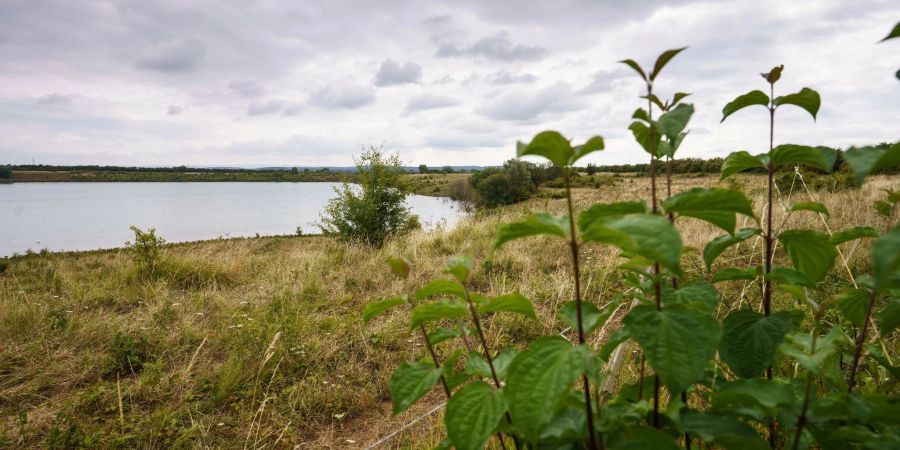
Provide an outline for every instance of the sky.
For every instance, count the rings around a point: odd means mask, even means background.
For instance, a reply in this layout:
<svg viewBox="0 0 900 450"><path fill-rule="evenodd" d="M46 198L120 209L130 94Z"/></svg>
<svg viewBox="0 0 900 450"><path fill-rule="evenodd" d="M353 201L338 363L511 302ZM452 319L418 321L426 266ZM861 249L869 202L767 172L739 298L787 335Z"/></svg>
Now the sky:
<svg viewBox="0 0 900 450"><path fill-rule="evenodd" d="M618 60L632 58L647 68L666 49L690 46L663 69L653 88L661 97L688 91L696 111L678 157L722 157L737 149L763 153L768 145L768 114L761 106L743 110L720 124L722 106L749 90L768 88L759 74L783 63L785 67L775 95L811 87L822 94L822 107L815 122L800 108L778 110L775 142L842 147L900 139L900 84L893 74L900 66L900 41L879 42L900 18L900 1L778 0L671 2L648 0L637 2L569 0L543 1L308 0L304 1L118 0L0 0L0 163L227 166L347 166L367 145L384 146L410 165L496 165L515 156L515 143L548 129L558 130L577 144L597 134L606 139L606 150L583 160L599 164L646 162L647 157L627 131L632 111L644 104L642 80Z"/></svg>

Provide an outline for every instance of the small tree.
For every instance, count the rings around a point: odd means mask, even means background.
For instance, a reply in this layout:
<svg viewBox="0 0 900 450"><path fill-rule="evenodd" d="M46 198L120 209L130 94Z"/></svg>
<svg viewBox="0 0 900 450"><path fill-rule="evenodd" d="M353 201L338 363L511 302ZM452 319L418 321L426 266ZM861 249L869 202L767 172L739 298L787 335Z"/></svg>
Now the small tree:
<svg viewBox="0 0 900 450"><path fill-rule="evenodd" d="M12 170L10 166L6 165L8 166L0 166L0 178L11 178L12 174Z"/></svg>
<svg viewBox="0 0 900 450"><path fill-rule="evenodd" d="M441 171L445 174L455 173L454 172L454 170L452 166L446 165L448 166L444 166Z"/></svg>
<svg viewBox="0 0 900 450"><path fill-rule="evenodd" d="M586 171L587 175L591 176L599 172L599 170L598 166L592 163L588 163L586 167Z"/></svg>
<svg viewBox="0 0 900 450"><path fill-rule="evenodd" d="M131 252L132 259L137 267L140 274L145 277L151 277L155 275L159 266L161 257L161 248L165 243L164 239L156 235L156 228L150 228L146 232L133 225L130 228L133 232L135 236L134 242L126 242L126 246Z"/></svg>
<svg viewBox="0 0 900 450"><path fill-rule="evenodd" d="M426 174L429 173L429 170L427 166L428 165L422 164L418 166L418 172L422 174Z"/></svg>
<svg viewBox="0 0 900 450"><path fill-rule="evenodd" d="M299 174L299 171L297 167L293 167L291 170L291 172L294 176L295 175Z"/></svg>
<svg viewBox="0 0 900 450"><path fill-rule="evenodd" d="M407 193L403 179L404 172L398 154L385 155L381 147L370 146L369 150L363 152L355 162L357 173L357 186L345 182L335 190L337 197L329 201L319 225L324 233L336 235L343 239L360 241L373 246L381 246L391 236L408 231L418 224L417 218L411 215L405 204Z"/></svg>

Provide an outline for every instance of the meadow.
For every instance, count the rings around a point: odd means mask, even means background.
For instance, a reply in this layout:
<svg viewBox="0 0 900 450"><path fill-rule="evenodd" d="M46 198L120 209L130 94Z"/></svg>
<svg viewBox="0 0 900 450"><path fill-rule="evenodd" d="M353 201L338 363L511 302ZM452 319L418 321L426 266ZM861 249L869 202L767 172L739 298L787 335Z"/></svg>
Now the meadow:
<svg viewBox="0 0 900 450"><path fill-rule="evenodd" d="M159 270L150 278L138 270L129 250L27 255L8 260L0 277L0 448L95 448L362 448L418 420L389 439L379 448L422 448L436 446L445 438L440 407L446 400L436 389L408 411L392 417L389 379L400 362L427 356L420 337L407 331L407 312L399 308L364 326L362 311L368 302L419 289L430 280L444 277L448 257L465 254L476 263L469 286L489 297L516 290L533 301L538 321L514 315L497 314L484 317L486 338L493 348L523 348L539 336L560 335L575 341L575 331L556 317L561 305L574 297L568 249L547 237L514 242L492 251L498 226L536 212L565 213L566 202L556 189L543 189L538 196L520 204L476 212L453 229L402 235L378 250L321 236L236 239L167 245L161 250ZM798 177L775 197L773 216L777 229L802 228L827 233L856 226L884 227L884 220L869 205L884 194L882 189L900 187L900 176L872 176L861 190L808 190ZM585 302L601 307L629 288L615 268L622 262L614 248L588 245L583 248L581 293ZM573 188L575 208L582 211L595 202L615 202L648 198L649 178L626 175L593 187ZM695 187L740 189L751 201L759 218L766 204L766 176L746 174L719 181L718 175L674 176L673 194ZM681 263L687 277L709 279L701 257L703 245L722 231L705 221L683 220L676 223L686 247ZM870 243L862 240L847 244L820 294L830 296L850 286L849 272L866 269ZM637 381L641 362L636 344L626 348L620 366L612 368L603 388L613 390ZM720 282L719 316L740 308L755 285L747 281ZM749 242L728 249L719 260L760 264L763 248ZM619 329L626 309L622 307L590 338L589 345L598 349ZM412 273L405 281L392 277L385 260L399 254L412 261ZM788 205L807 201L821 202L830 212L829 216L788 212ZM896 356L897 337L872 335L870 341ZM774 291L773 309L789 308L796 301L784 291ZM776 265L789 260L781 248L775 248ZM749 218L739 217L738 228L753 225ZM879 376L865 371L860 377ZM435 190L429 179L422 184Z"/></svg>

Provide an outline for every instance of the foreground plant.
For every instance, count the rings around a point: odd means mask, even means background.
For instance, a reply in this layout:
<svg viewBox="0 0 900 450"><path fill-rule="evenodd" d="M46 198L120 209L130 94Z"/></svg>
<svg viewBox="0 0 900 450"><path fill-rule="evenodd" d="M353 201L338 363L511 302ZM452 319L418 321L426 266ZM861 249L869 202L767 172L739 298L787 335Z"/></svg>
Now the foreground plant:
<svg viewBox="0 0 900 450"><path fill-rule="evenodd" d="M777 167L803 165L831 171L836 153L828 148L773 144L775 109L786 104L798 105L816 116L819 95L810 90L774 98L774 85L780 76L780 66L765 75L771 96L755 90L725 107L725 116L749 105L766 105L770 115L770 152L758 156L738 151L727 158L722 168L722 179L749 168L766 171L769 188L765 234L758 228L736 229L738 214L759 222L749 200L738 190L697 188L669 196L657 204L655 180L651 186L651 207L642 201L596 204L577 214L568 178L576 160L605 146L598 136L577 147L556 131L545 131L518 147L518 156L541 156L563 170L568 215L535 214L497 229L496 249L516 239L539 236L563 241L570 251L574 300L560 308L557 333L534 340L523 349L490 350L481 316L498 312L515 312L534 319L532 302L517 294L486 299L464 288L472 264L464 259L452 259L449 270L457 279L431 281L415 297L443 299L414 307L411 327L434 321L449 324L470 317L483 351L468 354L462 372L445 363L429 365L432 376L410 378L394 395L395 404L418 399L438 382L437 372L464 381L449 383L452 392L445 415L448 444L461 449L482 448L492 433L509 435L526 448L672 449L699 443L711 448L739 449L786 448L897 448L900 444L900 410L895 399L900 368L893 365L890 354L867 343L868 322L875 320L882 337L895 332L900 325L900 229L890 222L900 197L893 192L874 206L887 217L883 233L872 227L857 227L829 234L803 229L772 230L772 174ZM612 293L604 310L583 299L579 251L587 245L606 245L617 249L623 263L615 269L637 302L600 349L590 347L587 337L606 323L625 293ZM603 400L593 397L591 387L606 379L603 367L616 347L634 341L653 371L653 405L645 399L645 375ZM636 112L632 132L654 161L662 155L658 149L680 144L693 107L681 104L654 120L649 112ZM856 279L859 287L832 296L820 284L839 275L833 272L838 245L858 239L875 239ZM685 271L681 264L687 256L677 225L686 220L700 220L726 231L706 244L701 255L706 271ZM890 147L851 149L844 154L859 183L876 171L900 167L899 142ZM747 268L715 263L733 245L762 234L765 240L765 264ZM760 279L759 311L724 302L715 283ZM828 212L823 204L793 204L789 213ZM784 248L784 257L775 259L775 240ZM779 311L772 311L773 298L781 301ZM448 327L445 336L460 335ZM574 329L574 343L565 338ZM864 383L859 382L861 372L868 374ZM650 95L652 78L645 77Z"/></svg>

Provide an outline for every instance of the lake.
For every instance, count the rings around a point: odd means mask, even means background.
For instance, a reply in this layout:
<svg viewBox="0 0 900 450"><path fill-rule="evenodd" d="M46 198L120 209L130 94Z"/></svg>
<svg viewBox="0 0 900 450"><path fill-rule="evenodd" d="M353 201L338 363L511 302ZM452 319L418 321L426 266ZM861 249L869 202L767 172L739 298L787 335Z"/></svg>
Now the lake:
<svg viewBox="0 0 900 450"><path fill-rule="evenodd" d="M66 183L24 183L0 184L0 257L32 250L69 251L121 247L127 241L133 240L131 224L143 228L157 228L157 234L170 242L178 242L242 236L294 234L299 225L304 233L319 233L315 224L329 199L335 196L333 188L340 183L313 182L293 183L241 182L170 182L148 183L133 182L109 183L70 182ZM406 202L427 229L439 226L453 227L465 213L456 202L443 198L411 195Z"/></svg>

